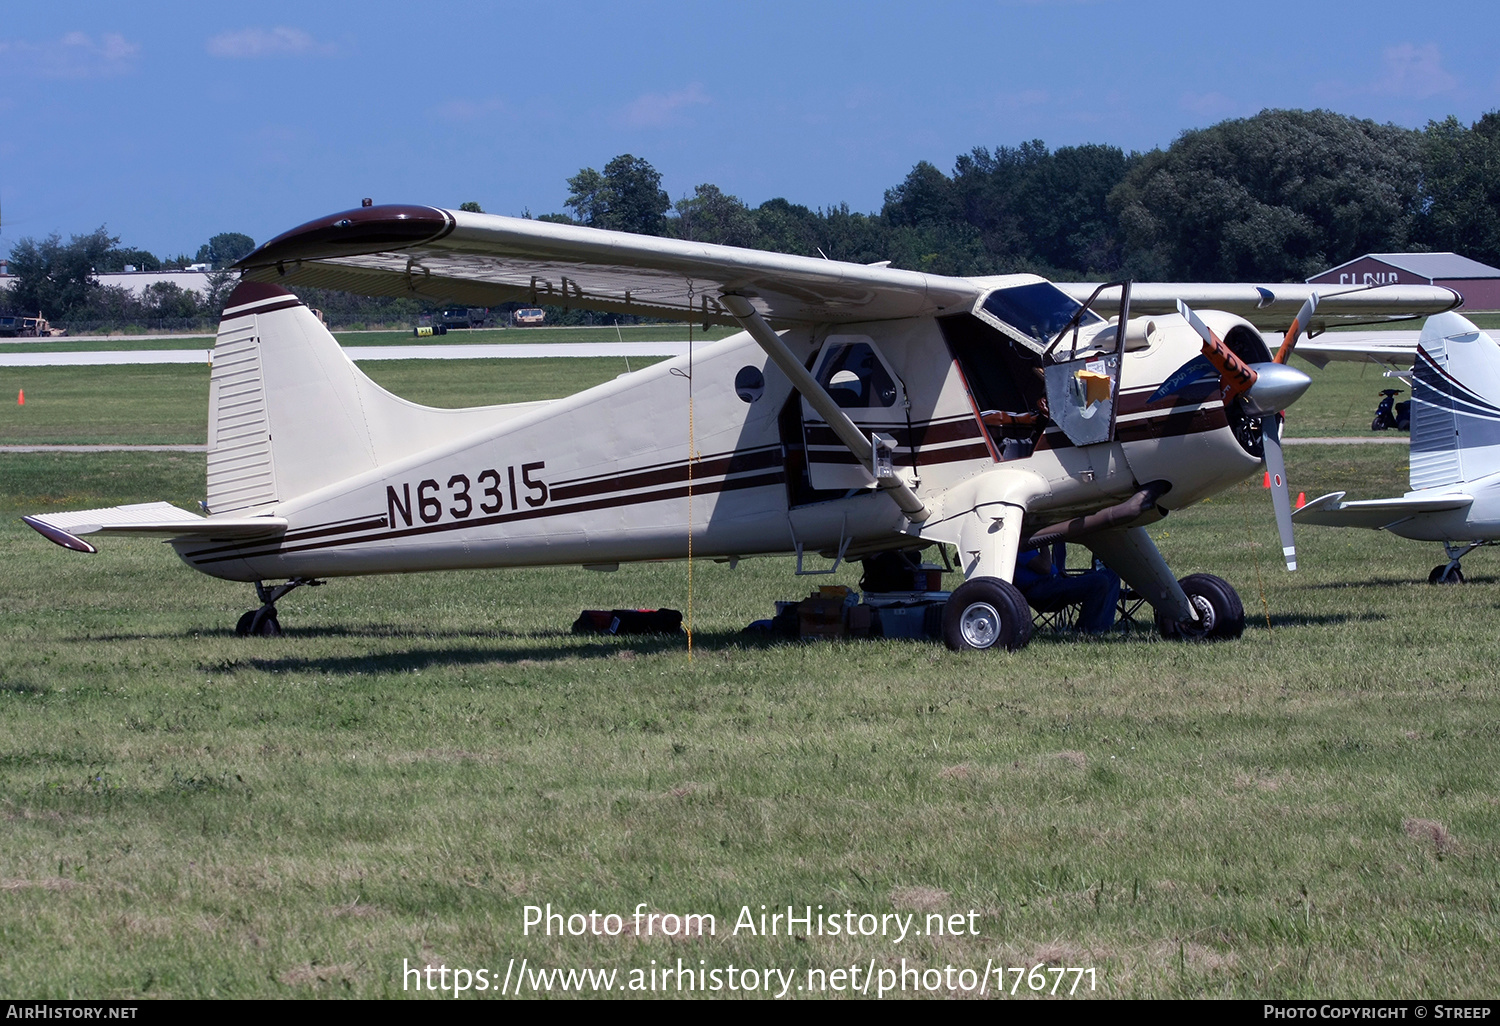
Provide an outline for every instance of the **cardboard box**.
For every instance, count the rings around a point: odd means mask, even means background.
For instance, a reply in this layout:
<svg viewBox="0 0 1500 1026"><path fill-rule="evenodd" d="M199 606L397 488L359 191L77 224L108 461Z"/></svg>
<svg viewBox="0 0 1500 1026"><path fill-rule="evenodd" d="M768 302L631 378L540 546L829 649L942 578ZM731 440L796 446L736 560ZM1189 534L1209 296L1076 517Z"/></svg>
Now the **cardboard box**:
<svg viewBox="0 0 1500 1026"><path fill-rule="evenodd" d="M801 638L841 638L846 636L846 628L842 621L830 622L811 621L804 619L799 622L799 633Z"/></svg>

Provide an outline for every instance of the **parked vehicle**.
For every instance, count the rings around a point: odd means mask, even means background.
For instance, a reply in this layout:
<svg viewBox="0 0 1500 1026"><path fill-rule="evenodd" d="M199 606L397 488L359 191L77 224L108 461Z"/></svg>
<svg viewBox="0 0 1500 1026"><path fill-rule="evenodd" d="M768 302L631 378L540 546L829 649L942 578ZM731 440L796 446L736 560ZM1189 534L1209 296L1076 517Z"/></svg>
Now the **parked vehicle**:
<svg viewBox="0 0 1500 1026"><path fill-rule="evenodd" d="M1411 400L1396 403L1395 398L1403 390L1393 389L1381 390L1382 399L1377 408L1371 426L1371 430L1380 430L1395 429L1403 431L1410 430L1411 412Z"/></svg>

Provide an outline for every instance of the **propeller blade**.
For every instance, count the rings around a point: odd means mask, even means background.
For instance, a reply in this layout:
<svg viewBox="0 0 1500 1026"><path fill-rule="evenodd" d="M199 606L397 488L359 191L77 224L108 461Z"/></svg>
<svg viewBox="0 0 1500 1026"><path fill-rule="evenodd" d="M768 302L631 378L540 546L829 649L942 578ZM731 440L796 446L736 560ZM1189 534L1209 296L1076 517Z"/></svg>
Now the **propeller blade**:
<svg viewBox="0 0 1500 1026"><path fill-rule="evenodd" d="M1257 373L1224 344L1187 304L1178 299L1177 304L1178 311L1203 341L1202 353L1219 372L1222 399L1226 406L1253 386L1257 379Z"/></svg>
<svg viewBox="0 0 1500 1026"><path fill-rule="evenodd" d="M1270 479L1273 505L1284 557L1289 571L1297 570L1296 552L1293 535L1292 512L1281 441L1281 433L1284 417L1280 414L1264 419L1262 429L1265 462Z"/></svg>
<svg viewBox="0 0 1500 1026"><path fill-rule="evenodd" d="M1282 344L1274 358L1274 363L1285 364L1289 361L1300 335L1309 329L1312 316L1319 302L1319 295L1314 291L1305 302L1286 333Z"/></svg>

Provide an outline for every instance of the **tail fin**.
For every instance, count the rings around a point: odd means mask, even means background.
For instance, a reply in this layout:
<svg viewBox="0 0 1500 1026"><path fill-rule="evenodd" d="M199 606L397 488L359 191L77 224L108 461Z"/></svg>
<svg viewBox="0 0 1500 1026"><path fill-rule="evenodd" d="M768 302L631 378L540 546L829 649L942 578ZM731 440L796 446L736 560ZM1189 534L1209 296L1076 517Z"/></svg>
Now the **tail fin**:
<svg viewBox="0 0 1500 1026"><path fill-rule="evenodd" d="M237 287L224 310L214 352L209 407L207 505L217 515L269 507L448 440L483 429L517 414L518 405L444 411L407 402L375 384L354 365L318 318L288 291L274 285L246 281Z"/></svg>
<svg viewBox="0 0 1500 1026"><path fill-rule="evenodd" d="M1413 369L1410 465L1410 489L1414 491L1444 488L1500 472L1500 346L1486 333L1458 313L1446 312L1428 318L1422 332Z"/></svg>

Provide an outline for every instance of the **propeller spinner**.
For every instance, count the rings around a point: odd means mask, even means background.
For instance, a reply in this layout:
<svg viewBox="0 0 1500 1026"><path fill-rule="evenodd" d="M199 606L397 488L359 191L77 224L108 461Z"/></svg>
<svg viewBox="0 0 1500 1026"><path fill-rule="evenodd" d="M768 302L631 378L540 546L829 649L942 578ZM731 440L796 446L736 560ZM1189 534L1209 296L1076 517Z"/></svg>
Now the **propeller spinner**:
<svg viewBox="0 0 1500 1026"><path fill-rule="evenodd" d="M1284 556L1289 571L1297 570L1296 553L1292 530L1291 507L1281 439L1284 416L1281 411L1303 395L1312 382L1306 374L1289 366L1288 362L1299 338L1305 331L1317 306L1318 296L1314 292L1303 306L1289 328L1273 360L1268 363L1246 364L1182 301L1177 302L1179 312L1202 338L1204 356L1220 371L1220 389L1225 406L1237 401L1247 416L1261 419L1265 461L1270 481L1273 505Z"/></svg>

